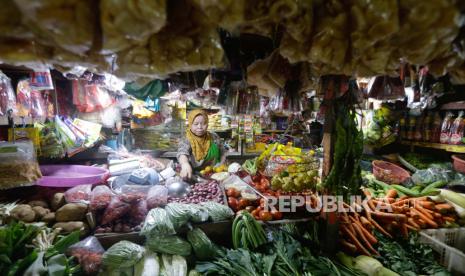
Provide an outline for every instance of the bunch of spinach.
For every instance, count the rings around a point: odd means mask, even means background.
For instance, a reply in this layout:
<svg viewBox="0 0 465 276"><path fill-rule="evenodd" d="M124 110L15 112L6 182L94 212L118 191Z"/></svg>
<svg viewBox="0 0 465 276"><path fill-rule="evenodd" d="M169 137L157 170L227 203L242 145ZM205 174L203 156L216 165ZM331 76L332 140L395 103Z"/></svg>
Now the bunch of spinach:
<svg viewBox="0 0 465 276"><path fill-rule="evenodd" d="M49 229L31 225L26 225L22 223L13 222L0 228L0 275L6 275L10 276L19 275L46 275L58 276L71 275L79 271L79 266L73 266L73 260L63 255L69 246L79 241L79 232L75 232L65 236L59 236L55 243L55 238L58 233L56 232L49 233Z"/></svg>
<svg viewBox="0 0 465 276"><path fill-rule="evenodd" d="M378 251L380 255L378 258L381 263L385 266L401 275L410 276L421 274L440 276L451 275L445 268L436 262L436 257L430 246L423 244L419 242L417 233L412 232L407 240L392 240L376 232L376 236L379 242L378 247Z"/></svg>

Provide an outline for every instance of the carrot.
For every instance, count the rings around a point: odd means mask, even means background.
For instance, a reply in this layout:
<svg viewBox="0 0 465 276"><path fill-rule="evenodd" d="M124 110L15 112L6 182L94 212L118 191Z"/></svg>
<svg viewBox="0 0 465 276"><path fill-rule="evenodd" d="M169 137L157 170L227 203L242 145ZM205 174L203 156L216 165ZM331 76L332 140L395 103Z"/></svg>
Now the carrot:
<svg viewBox="0 0 465 276"><path fill-rule="evenodd" d="M369 201L366 201L371 210L376 210L376 209L372 201L371 200L367 200Z"/></svg>
<svg viewBox="0 0 465 276"><path fill-rule="evenodd" d="M379 253L373 248L371 243L369 242L360 228L359 224L353 223L353 226L357 234L357 235L362 241L370 251L377 255L379 255Z"/></svg>
<svg viewBox="0 0 465 276"><path fill-rule="evenodd" d="M406 227L411 230L417 231L421 229L420 228L416 228L416 227L410 224L406 224Z"/></svg>
<svg viewBox="0 0 465 276"><path fill-rule="evenodd" d="M360 224L362 223L356 223L359 227L360 228L364 235L371 244L375 244L377 243L377 239L372 235L372 233L366 229Z"/></svg>
<svg viewBox="0 0 465 276"><path fill-rule="evenodd" d="M392 235L390 234L383 228L373 219L369 219L372 225L380 232L386 236L390 238L392 238Z"/></svg>
<svg viewBox="0 0 465 276"><path fill-rule="evenodd" d="M382 219L392 220L401 222L405 222L407 219L407 217L403 214L399 214L387 213L375 211L370 214L373 216Z"/></svg>
<svg viewBox="0 0 465 276"><path fill-rule="evenodd" d="M408 218L407 223L411 225L416 228L420 229L421 228L420 225L417 224L413 218Z"/></svg>
<svg viewBox="0 0 465 276"><path fill-rule="evenodd" d="M415 209L416 210L427 217L428 219L433 220L434 218L432 214L428 212L423 208L419 206L415 206L414 210Z"/></svg>
<svg viewBox="0 0 465 276"><path fill-rule="evenodd" d="M356 253L357 249L357 248L354 244L350 243L349 242L345 240L341 240L341 243L344 248L349 252L353 254L354 253Z"/></svg>
<svg viewBox="0 0 465 276"><path fill-rule="evenodd" d="M371 255L367 250L360 242L355 236L354 234L350 232L347 228L342 228L343 232L350 238L356 247L359 252L367 256L369 256Z"/></svg>
<svg viewBox="0 0 465 276"><path fill-rule="evenodd" d="M408 204L410 200L411 199L406 198L408 199L399 200L393 203L392 204L392 205L397 206L401 206L405 204Z"/></svg>
<svg viewBox="0 0 465 276"><path fill-rule="evenodd" d="M407 199L409 199L409 196L405 195L406 196L403 196L397 199L399 200L396 201L401 201Z"/></svg>
<svg viewBox="0 0 465 276"><path fill-rule="evenodd" d="M402 207L395 206L391 204L387 203L381 201L373 200L373 204L374 203L377 210L382 209L386 211L384 212L389 212L402 213L404 212L404 208Z"/></svg>
<svg viewBox="0 0 465 276"><path fill-rule="evenodd" d="M396 201L395 198L386 198L385 201L387 201L389 203L394 203Z"/></svg>
<svg viewBox="0 0 465 276"><path fill-rule="evenodd" d="M366 216L369 219L367 220L371 220L372 216L371 218L371 213L372 211L368 205L367 201L363 201L362 204L362 205L365 210Z"/></svg>
<svg viewBox="0 0 465 276"><path fill-rule="evenodd" d="M431 210L435 208L435 206L434 202L428 201L416 201L416 205L417 204L424 208L429 209Z"/></svg>
<svg viewBox="0 0 465 276"><path fill-rule="evenodd" d="M385 197L386 198L396 198L397 196L397 190L393 189L391 189L387 191Z"/></svg>
<svg viewBox="0 0 465 276"><path fill-rule="evenodd" d="M443 216L441 214L437 212L433 212L433 216L435 219L439 219Z"/></svg>
<svg viewBox="0 0 465 276"><path fill-rule="evenodd" d="M427 224L426 221L420 218L417 220L419 225L420 225L421 228L426 228Z"/></svg>
<svg viewBox="0 0 465 276"><path fill-rule="evenodd" d="M366 197L371 197L372 196L370 191L367 189L363 189L363 192Z"/></svg>
<svg viewBox="0 0 465 276"><path fill-rule="evenodd" d="M441 213L446 213L454 210L454 207L447 203L441 203L443 204L439 204L435 205L436 210L440 212Z"/></svg>
<svg viewBox="0 0 465 276"><path fill-rule="evenodd" d="M421 197L412 198L409 200L414 201L429 201L428 197L427 196L423 196Z"/></svg>
<svg viewBox="0 0 465 276"><path fill-rule="evenodd" d="M369 230L372 230L373 226L371 224L368 219L363 216L361 216L361 222L364 227Z"/></svg>
<svg viewBox="0 0 465 276"><path fill-rule="evenodd" d="M433 221L433 220L426 216L415 208L410 211L416 213L417 213L422 220L427 224L433 228L438 228L438 227L437 223Z"/></svg>
<svg viewBox="0 0 465 276"><path fill-rule="evenodd" d="M443 216L442 218L446 221L452 223L454 223L456 221L455 218L454 218L450 216Z"/></svg>

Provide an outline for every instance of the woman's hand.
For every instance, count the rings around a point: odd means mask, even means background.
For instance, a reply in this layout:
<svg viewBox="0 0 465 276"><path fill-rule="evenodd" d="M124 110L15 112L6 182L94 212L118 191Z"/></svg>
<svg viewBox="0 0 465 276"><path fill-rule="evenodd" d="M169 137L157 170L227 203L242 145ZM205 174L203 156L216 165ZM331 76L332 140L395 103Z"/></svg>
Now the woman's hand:
<svg viewBox="0 0 465 276"><path fill-rule="evenodd" d="M188 162L186 162L181 164L181 169L180 176L184 179L190 179L192 176L192 168Z"/></svg>

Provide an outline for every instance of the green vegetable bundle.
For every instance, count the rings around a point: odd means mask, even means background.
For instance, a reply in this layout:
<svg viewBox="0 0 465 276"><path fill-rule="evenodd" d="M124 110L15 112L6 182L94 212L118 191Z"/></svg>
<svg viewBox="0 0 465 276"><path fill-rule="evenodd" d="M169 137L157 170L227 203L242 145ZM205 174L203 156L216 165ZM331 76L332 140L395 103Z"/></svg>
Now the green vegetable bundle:
<svg viewBox="0 0 465 276"><path fill-rule="evenodd" d="M358 129L355 109L353 107L349 108L346 101L336 104L336 129L335 133L336 137L335 143L333 164L330 172L323 183L323 187L329 194L338 195L343 195L345 200L349 195L360 194L360 187L362 183L360 162L363 150L363 135L362 131ZM347 97L351 97L352 93L349 90Z"/></svg>
<svg viewBox="0 0 465 276"><path fill-rule="evenodd" d="M262 226L253 218L251 214L247 212L243 212L238 216L235 219L233 223L232 230L233 237L232 238L234 248L254 249L266 243L267 241L265 232Z"/></svg>
<svg viewBox="0 0 465 276"><path fill-rule="evenodd" d="M127 241L120 241L112 246L103 254L102 259L102 263L106 266L112 268L126 268L131 267L141 260L144 255L145 251L143 247L134 243Z"/></svg>

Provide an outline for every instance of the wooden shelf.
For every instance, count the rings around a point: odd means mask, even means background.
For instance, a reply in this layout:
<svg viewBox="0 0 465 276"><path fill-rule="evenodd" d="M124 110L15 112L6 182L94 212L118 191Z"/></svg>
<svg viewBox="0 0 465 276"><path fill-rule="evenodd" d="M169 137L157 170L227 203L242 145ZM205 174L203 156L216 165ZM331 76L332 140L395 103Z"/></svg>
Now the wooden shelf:
<svg viewBox="0 0 465 276"><path fill-rule="evenodd" d="M465 101L459 101L457 102L453 102L445 104L444 104L439 108L442 110L465 110Z"/></svg>
<svg viewBox="0 0 465 276"><path fill-rule="evenodd" d="M435 143L422 142L408 141L401 141L400 143L403 145L414 146L426 148L430 148L444 150L448 152L457 153L465 153L465 145L454 145Z"/></svg>

